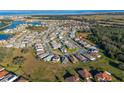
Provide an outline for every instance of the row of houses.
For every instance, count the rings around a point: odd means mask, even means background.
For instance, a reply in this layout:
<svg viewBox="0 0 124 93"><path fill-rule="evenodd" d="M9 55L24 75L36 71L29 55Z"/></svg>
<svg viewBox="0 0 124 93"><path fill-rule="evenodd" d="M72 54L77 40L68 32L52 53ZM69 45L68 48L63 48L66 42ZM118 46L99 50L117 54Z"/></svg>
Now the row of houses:
<svg viewBox="0 0 124 93"><path fill-rule="evenodd" d="M76 63L74 59L73 55L60 55L52 53L47 50L48 51L45 50L43 44L40 42L42 41L35 43L34 48L35 46L36 54L38 57L38 58L42 59L46 62L50 62L50 61L54 63L56 62L60 62L64 64L68 63L69 62Z"/></svg>
<svg viewBox="0 0 124 93"><path fill-rule="evenodd" d="M69 28L74 28L78 30L83 29L89 29L89 24L85 23L87 22L82 22L74 20L69 20L66 22L62 23L64 24L59 25L64 28L64 27Z"/></svg>
<svg viewBox="0 0 124 93"><path fill-rule="evenodd" d="M8 41L9 43L5 45L5 47L9 47L20 48L30 47L34 44L34 40L37 35L37 32L31 33L31 32L26 30L26 31L27 32L23 33L17 37L16 35L15 38L13 38Z"/></svg>
<svg viewBox="0 0 124 93"><path fill-rule="evenodd" d="M51 61L54 62L59 62L60 60L60 56L49 52L49 51L45 49L43 43L40 42L42 42L39 38L39 41L35 43L34 48L35 46L36 54L38 57L38 58L42 59L47 62Z"/></svg>
<svg viewBox="0 0 124 93"><path fill-rule="evenodd" d="M19 76L12 72L7 71L4 67L0 66L0 82L27 82L29 81L23 78L24 77Z"/></svg>
<svg viewBox="0 0 124 93"><path fill-rule="evenodd" d="M73 42L73 40L71 40L70 41L71 37L69 38L68 36L64 36L64 34L68 34L68 33L72 34L72 38L74 36L75 37L76 28L69 28L68 30L68 27L62 28L64 27L55 26L57 27L51 27L53 28L49 31L53 30L51 31L55 31L53 32L47 33L46 31L47 36L47 40L45 40L49 42L44 42L46 43L41 44L41 48L39 48L35 46L36 51L36 55L41 59L42 59L47 62L47 61L50 62L48 61L55 62L59 62L64 63L64 64L69 62L76 63L77 63L77 61L85 62L92 61L96 60L98 58L95 56L101 57L98 54L98 50L97 48L92 46L88 43L82 40L79 39L81 38L75 38L75 41ZM56 52L55 53L52 51L56 50L56 49L61 51L63 53L57 54L55 54ZM73 53L71 52L70 54L69 49L73 49L77 48L77 50L76 49ZM82 50L84 49L79 49L80 47L79 47L80 46L84 47L87 49ZM78 46L77 46L74 42L78 42L77 43L80 45ZM80 51L77 51L78 49ZM81 24L80 22L79 24ZM40 43L42 42L38 42ZM68 24L68 21L67 22ZM72 30L74 31L71 31ZM43 48L45 49L42 49ZM83 53L82 51L83 50Z"/></svg>
<svg viewBox="0 0 124 93"><path fill-rule="evenodd" d="M87 62L88 61L92 61L96 60L96 59L101 57L101 55L97 53L99 52L98 48L97 48L94 46L93 46L84 40L82 40L79 38L75 38L76 28L72 28L74 27L70 28L73 30L71 31L69 31L68 34L70 38L74 39L74 41L78 43L80 47L81 45L83 48L81 49L83 50L79 49L78 54L76 51L73 55L80 61ZM62 38L61 41L62 45L63 45L60 49L60 51L67 54L69 52L65 49L67 48L71 49L76 48L80 48L77 46L72 42L66 38ZM84 51L86 52L82 52L82 50ZM84 48L86 49L83 49Z"/></svg>
<svg viewBox="0 0 124 93"><path fill-rule="evenodd" d="M76 42L84 48L84 50L80 51L81 54L87 58L89 58L92 62L92 60L96 60L96 59L101 57L101 55L99 53L99 49L96 47L88 43L84 40L81 40L80 38L76 38L74 39L75 41Z"/></svg>
<svg viewBox="0 0 124 93"><path fill-rule="evenodd" d="M70 49L75 48L77 47L73 44L73 43L68 40L63 40L63 42L62 42L66 47Z"/></svg>
<svg viewBox="0 0 124 93"><path fill-rule="evenodd" d="M91 73L92 72L86 69L78 68L77 70L76 68L77 75L78 73L78 76L71 74L67 71L66 72L63 77L64 77L65 81L70 82L81 82L79 81L91 82L95 81L96 82L111 82L112 81L112 77L110 73L106 71L102 71L98 72L94 75Z"/></svg>
<svg viewBox="0 0 124 93"><path fill-rule="evenodd" d="M50 44L51 45L53 49L57 49L61 47L61 43L58 42L54 40L55 41L51 41Z"/></svg>
<svg viewBox="0 0 124 93"><path fill-rule="evenodd" d="M2 32L7 33L15 33L24 31L27 26L27 24L20 24L15 27L17 28L7 29Z"/></svg>
<svg viewBox="0 0 124 93"><path fill-rule="evenodd" d="M35 45L36 53L36 55L41 59L42 59L46 62L60 62L64 64L68 63L69 62L76 63L76 61L74 59L73 55L69 55L67 49L65 48L74 48L75 46L71 44L72 43L66 40L67 39L63 40L65 39L61 39L58 37L57 39L57 35L62 34L57 30L55 30L54 33L50 33L48 36L49 40L50 38L49 42L42 43L41 45L42 45L41 49L45 51L39 51L39 52L38 54L38 49L39 49L41 48L37 48ZM55 51L57 49L61 51L63 55L56 54L53 52L55 48ZM42 42L40 41L38 44L39 44ZM53 37L55 38L52 38ZM43 48L45 49L42 49Z"/></svg>

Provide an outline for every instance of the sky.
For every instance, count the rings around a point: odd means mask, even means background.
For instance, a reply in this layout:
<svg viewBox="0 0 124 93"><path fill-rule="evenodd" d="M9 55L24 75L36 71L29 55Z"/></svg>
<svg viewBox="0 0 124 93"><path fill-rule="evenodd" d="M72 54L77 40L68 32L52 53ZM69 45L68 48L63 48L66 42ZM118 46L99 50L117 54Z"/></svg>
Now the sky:
<svg viewBox="0 0 124 93"><path fill-rule="evenodd" d="M20 9L27 10L33 10L31 9L36 10L57 10L55 9L61 10L65 10L67 9L72 10L76 10L74 9L79 10L81 9L86 10L90 10L88 9L95 10L93 9L105 10L107 9L112 10L119 9L117 10L124 9L123 7L124 5L124 0L0 0L0 10L7 10L7 9L11 10L15 9L14 10L18 9L16 10L22 10Z"/></svg>

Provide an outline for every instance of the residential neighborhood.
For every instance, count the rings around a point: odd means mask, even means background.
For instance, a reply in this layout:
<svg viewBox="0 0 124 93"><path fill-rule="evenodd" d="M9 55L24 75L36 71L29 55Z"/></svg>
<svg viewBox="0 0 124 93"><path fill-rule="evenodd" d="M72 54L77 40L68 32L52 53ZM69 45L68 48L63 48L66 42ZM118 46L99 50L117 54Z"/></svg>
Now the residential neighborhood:
<svg viewBox="0 0 124 93"><path fill-rule="evenodd" d="M122 40L122 36L114 38L114 36L108 36L110 35L102 36L101 33L105 34L109 32L108 29L112 29L105 26L101 29L103 24L100 22L107 20L103 17L100 19L96 19L91 15L43 15L45 16L39 15L10 15L12 16L7 15L5 16L0 16L0 61L0 82L27 82L48 81L52 82L56 81L63 82L106 82L119 81L123 81L123 62L122 64L123 58L123 53L116 51L122 51L116 48L123 48L123 46L118 46L114 41L118 39L120 43ZM113 42L108 40L108 38L112 38ZM105 30L104 33L100 32L100 30ZM111 17L116 21L118 19ZM96 16L102 16L104 15L93 15ZM115 36L115 32L110 32L113 33ZM114 49L110 49L111 46ZM116 30L118 29L114 29L114 31Z"/></svg>
<svg viewBox="0 0 124 93"><path fill-rule="evenodd" d="M0 82L28 82L28 80L24 79L24 78L17 75L11 72L7 71L4 67L0 66ZM22 79L23 79L23 80L22 81Z"/></svg>

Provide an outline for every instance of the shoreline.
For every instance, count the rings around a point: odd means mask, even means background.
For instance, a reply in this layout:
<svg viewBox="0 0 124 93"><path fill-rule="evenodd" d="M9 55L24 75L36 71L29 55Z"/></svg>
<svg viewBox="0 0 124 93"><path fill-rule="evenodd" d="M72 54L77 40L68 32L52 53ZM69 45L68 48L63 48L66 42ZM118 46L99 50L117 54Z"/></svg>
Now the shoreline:
<svg viewBox="0 0 124 93"><path fill-rule="evenodd" d="M11 25L12 24L12 20L10 23L4 26L0 27L0 32L3 32L1 30Z"/></svg>

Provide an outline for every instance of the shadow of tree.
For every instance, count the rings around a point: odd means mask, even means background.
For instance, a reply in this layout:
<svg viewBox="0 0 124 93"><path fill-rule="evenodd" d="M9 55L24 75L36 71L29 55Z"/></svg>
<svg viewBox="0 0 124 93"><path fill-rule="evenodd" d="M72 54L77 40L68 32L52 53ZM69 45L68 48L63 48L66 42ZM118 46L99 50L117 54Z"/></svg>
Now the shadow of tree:
<svg viewBox="0 0 124 93"><path fill-rule="evenodd" d="M63 77L65 79L68 77L72 76L72 74L70 74L70 72L66 70L66 71Z"/></svg>
<svg viewBox="0 0 124 93"><path fill-rule="evenodd" d="M114 67L118 68L119 65L120 64L113 61L109 61L109 64Z"/></svg>

